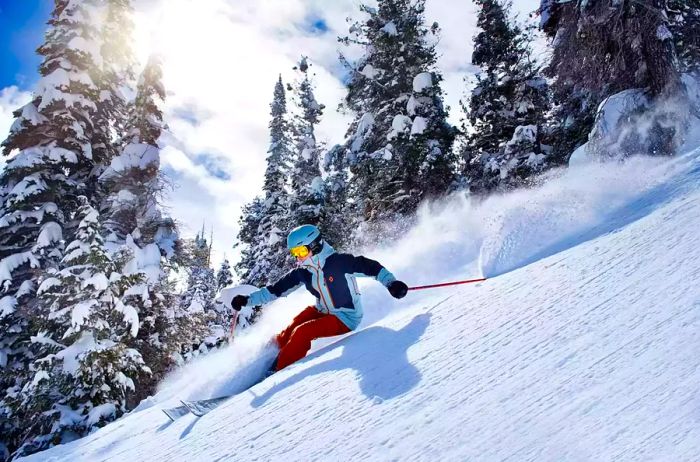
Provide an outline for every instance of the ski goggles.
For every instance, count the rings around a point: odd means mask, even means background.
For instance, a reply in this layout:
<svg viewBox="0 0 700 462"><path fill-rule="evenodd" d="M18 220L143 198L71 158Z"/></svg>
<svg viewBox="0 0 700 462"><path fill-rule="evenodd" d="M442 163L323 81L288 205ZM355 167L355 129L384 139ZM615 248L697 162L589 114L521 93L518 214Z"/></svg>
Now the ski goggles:
<svg viewBox="0 0 700 462"><path fill-rule="evenodd" d="M310 253L310 252L309 248L305 245L301 245L290 249L290 251L291 255L296 258L306 258Z"/></svg>

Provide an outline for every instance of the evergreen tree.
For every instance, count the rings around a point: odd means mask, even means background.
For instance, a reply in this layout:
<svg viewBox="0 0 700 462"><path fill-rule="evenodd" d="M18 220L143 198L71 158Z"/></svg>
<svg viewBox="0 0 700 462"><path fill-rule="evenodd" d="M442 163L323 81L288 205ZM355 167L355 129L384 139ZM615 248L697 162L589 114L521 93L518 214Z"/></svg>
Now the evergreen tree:
<svg viewBox="0 0 700 462"><path fill-rule="evenodd" d="M123 136L128 117L127 102L124 92L134 79L135 60L131 47L134 26L132 17L133 9L130 0L105 0L105 16L100 34L102 63L96 74L95 79L100 89L100 97L95 118L96 129L94 135L93 147L97 171L95 178L107 167L112 159L119 154L120 140Z"/></svg>
<svg viewBox="0 0 700 462"><path fill-rule="evenodd" d="M266 199L276 203L283 204L286 199L287 178L289 173L289 165L292 160L292 143L289 123L287 119L288 114L284 84L280 74L274 88L273 100L270 106L270 145L268 150L267 165L263 189Z"/></svg>
<svg viewBox="0 0 700 462"><path fill-rule="evenodd" d="M347 94L343 106L356 114L355 118L348 130L345 155L352 174L350 194L353 200L355 220L373 222L389 218L397 214L407 215L414 211L422 199L444 194L453 184L453 161L451 150L455 130L447 124L440 86L443 77L435 68L436 59L435 44L439 31L436 23L429 28L425 24L423 0L379 0L377 9L364 5L359 8L370 17L366 21L355 23L350 29L350 36L339 39L346 45L361 45L365 51L363 57L354 65L341 55L341 61L351 72Z"/></svg>
<svg viewBox="0 0 700 462"><path fill-rule="evenodd" d="M184 309L191 313L196 313L211 312L213 306L217 288L217 283L214 271L210 266L211 246L205 237L203 227L202 232L197 234L190 247L190 262L187 269L189 273L188 282L188 286L183 295L182 301L182 305Z"/></svg>
<svg viewBox="0 0 700 462"><path fill-rule="evenodd" d="M216 277L217 281L217 291L222 289L233 284L233 277L228 259L225 258L220 267Z"/></svg>
<svg viewBox="0 0 700 462"><path fill-rule="evenodd" d="M138 81L135 100L127 107L128 120L123 128L121 148L99 178L104 197L103 203L108 248L114 252L126 252L133 256L126 260L123 270L126 274L141 275L143 281L130 291L125 299L138 310L142 323L138 336L129 345L140 352L152 373L148 374L140 373L136 379L137 391L130 406L154 392L156 383L175 365L172 358L180 352L182 345L189 344L204 331L201 315L191 315L188 311L181 309L173 282L169 280L170 272L178 257L179 237L174 221L162 212L157 200L165 186L159 174L160 152L158 141L164 125L161 108L165 95L159 58L152 56L148 61Z"/></svg>
<svg viewBox="0 0 700 462"><path fill-rule="evenodd" d="M306 57L302 57L296 68L301 74L294 87L294 99L296 106L292 124L293 134L296 149L293 169L291 173L292 183L289 210L289 229L304 224L313 224L317 226L320 222L323 205L323 184L320 168L320 154L322 147L316 141L315 128L319 123L325 107L316 101L313 91L313 84L308 73L310 66Z"/></svg>
<svg viewBox="0 0 700 462"><path fill-rule="evenodd" d="M690 71L697 71L700 66L700 0L668 0L669 15L671 20L670 23L670 29L674 38L674 42L680 63L681 70L685 72Z"/></svg>
<svg viewBox="0 0 700 462"><path fill-rule="evenodd" d="M472 63L482 68L465 111L471 130L462 149L465 176L473 193L482 193L494 190L502 190L522 184L528 177L546 167L546 155L540 142L546 114L549 110L548 89L545 81L539 74L539 69L531 60L530 35L509 21L506 8L497 0L475 0L479 10L477 25L481 30L475 38ZM469 128L465 127L463 132L470 132Z"/></svg>
<svg viewBox="0 0 700 462"><path fill-rule="evenodd" d="M350 243L352 237L351 218L349 214L350 205L348 201L348 169L344 155L346 148L341 145L336 145L325 154L323 165L325 174L324 179L324 205L321 220L321 227L325 240L339 250L346 248Z"/></svg>
<svg viewBox="0 0 700 462"><path fill-rule="evenodd" d="M16 118L8 138L2 143L4 155L11 156L0 177L0 366L0 414L8 414L6 418L0 417L0 434L11 450L18 445L17 429L24 427L17 414L7 413L6 403L25 386L31 372L29 368L34 359L29 348L30 338L35 328L31 323L37 310L36 281L44 271L56 267L63 257L62 241L72 241L77 224L72 218L79 207L78 196L83 193L94 166L92 146L98 89L90 75L100 58L93 47L98 33L92 25L90 5L86 2L57 0L49 24L44 43L37 51L44 58L39 70L41 76L32 101L14 113Z"/></svg>
<svg viewBox="0 0 700 462"><path fill-rule="evenodd" d="M258 260L259 228L264 208L264 202L260 197L256 197L253 201L243 207L242 214L239 220L239 231L236 246L241 248L241 257L239 261L235 266L235 270L240 280L247 284L257 286L261 286L265 284L264 275L254 271Z"/></svg>
<svg viewBox="0 0 700 462"><path fill-rule="evenodd" d="M159 176L160 152L158 142L163 126L161 106L165 96L159 59L153 55L149 60L138 82L136 98L129 108L129 117L122 142L123 147L100 178L102 187L106 192L105 207L108 217L106 225L110 233L109 241L122 244L130 234L137 244L144 246L154 242L158 243L163 254L172 256L176 231L173 221L163 215L158 205L158 196L163 189L163 182Z"/></svg>
<svg viewBox="0 0 700 462"><path fill-rule="evenodd" d="M23 441L17 455L26 455L46 448L74 435L84 436L93 429L117 418L126 411L126 394L134 389L133 378L138 371L148 372L140 354L126 345L127 339L135 337L139 329L137 309L121 301L124 294L140 277L119 274L119 263L112 260L104 249L104 243L100 234L99 213L89 205L87 198L81 196L78 214L79 225L75 240L66 247L66 253L58 269L48 271L37 291L41 298L37 322L42 329L32 340L40 354L34 362L34 377L13 398L13 411L22 417Z"/></svg>
<svg viewBox="0 0 700 462"><path fill-rule="evenodd" d="M286 233L290 226L289 212L290 202L287 179L290 174L290 167L293 145L291 137L291 128L287 119L288 113L284 86L280 75L275 85L273 99L271 104L270 137L264 186L264 198L255 200L244 209L240 222L241 230L238 235L239 243L244 246L241 260L236 266L236 271L243 282L257 286L261 286L275 281L291 268L286 247Z"/></svg>
<svg viewBox="0 0 700 462"><path fill-rule="evenodd" d="M284 86L280 76L275 86L270 115L270 146L268 150L267 165L263 189L264 195L264 202L257 230L256 241L254 245L255 263L251 270L251 279L245 282L255 285L272 284L291 268L286 247L286 233L290 225L290 198L288 190L288 181L293 154L292 129L288 120L288 113Z"/></svg>
<svg viewBox="0 0 700 462"><path fill-rule="evenodd" d="M563 158L586 141L595 119L596 111L602 101L609 96L627 89L638 88L647 90L651 96L666 96L676 94L680 88L679 69L669 22L669 9L666 0L640 0L633 2L623 2L615 0L595 0L564 2L541 0L542 29L553 39L553 53L547 72L554 80L553 88L556 101L559 105L555 113L553 136L556 154ZM663 132L664 121L657 121L658 131ZM661 140L648 145L664 144Z"/></svg>
<svg viewBox="0 0 700 462"><path fill-rule="evenodd" d="M186 359L190 359L199 352L206 352L208 348L219 342L215 341L207 342L210 337L220 338L226 334L219 327L228 323L227 313L218 310L219 306L215 304L217 284L214 270L210 267L211 259L211 241L207 241L203 227L193 240L187 241L187 259L186 270L188 274L187 288L181 296L179 309L190 321L189 335L186 342L182 342L182 352Z"/></svg>
<svg viewBox="0 0 700 462"><path fill-rule="evenodd" d="M188 286L183 296L183 307L190 313L211 313L213 308L217 285L214 270L208 267L195 266L189 269Z"/></svg>

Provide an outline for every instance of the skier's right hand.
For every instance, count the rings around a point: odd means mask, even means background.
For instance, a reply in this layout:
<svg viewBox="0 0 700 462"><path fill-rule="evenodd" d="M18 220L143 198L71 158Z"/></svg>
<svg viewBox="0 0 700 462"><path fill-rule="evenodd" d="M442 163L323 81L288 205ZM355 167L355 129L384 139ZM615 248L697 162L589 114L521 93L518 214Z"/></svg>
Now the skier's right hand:
<svg viewBox="0 0 700 462"><path fill-rule="evenodd" d="M233 298L232 303L232 308L236 311L240 311L242 307L244 307L248 302L248 298L250 297L243 295L238 295Z"/></svg>
<svg viewBox="0 0 700 462"><path fill-rule="evenodd" d="M407 285L403 282L398 280L394 280L396 281L391 282L387 288L390 293L394 298L399 299L405 297L408 291Z"/></svg>

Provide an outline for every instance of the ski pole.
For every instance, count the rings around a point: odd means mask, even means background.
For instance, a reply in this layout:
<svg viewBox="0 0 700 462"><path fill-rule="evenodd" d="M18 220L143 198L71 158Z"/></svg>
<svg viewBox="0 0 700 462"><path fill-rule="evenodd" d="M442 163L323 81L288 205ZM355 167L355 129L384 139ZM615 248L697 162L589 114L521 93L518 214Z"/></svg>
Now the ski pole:
<svg viewBox="0 0 700 462"><path fill-rule="evenodd" d="M237 325L238 315L239 317L239 312L235 312L235 313L232 318L230 333L229 338L229 342L233 341L235 329Z"/></svg>
<svg viewBox="0 0 700 462"><path fill-rule="evenodd" d="M458 285L473 283L481 282L487 280L487 278L478 278L480 279L475 279L459 281L441 283L429 285L410 287L408 289L409 291L414 290L420 290L436 288Z"/></svg>

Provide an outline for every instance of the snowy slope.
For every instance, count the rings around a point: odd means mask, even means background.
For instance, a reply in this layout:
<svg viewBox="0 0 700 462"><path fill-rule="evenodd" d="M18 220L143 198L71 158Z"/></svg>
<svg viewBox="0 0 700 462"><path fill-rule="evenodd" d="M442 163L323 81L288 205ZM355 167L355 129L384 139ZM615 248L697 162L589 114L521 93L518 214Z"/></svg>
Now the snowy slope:
<svg viewBox="0 0 700 462"><path fill-rule="evenodd" d="M366 284L368 318L363 329L333 342L320 342L310 357L236 396L200 420L188 415L171 424L159 409L180 397L207 396L243 389L265 362L251 358L266 350L265 339L297 311L303 300L289 299L271 308L262 323L230 349L202 359L171 379L160 394L128 416L83 439L22 460L45 461L406 460L509 460L513 461L616 460L700 461L700 150L668 162L637 160L621 166L593 166L571 171L537 189L492 199L481 205L465 203L424 212L423 221L395 247L370 252L411 284L447 277L492 276L486 283L453 289L410 294L404 302L393 303L378 285Z"/></svg>

